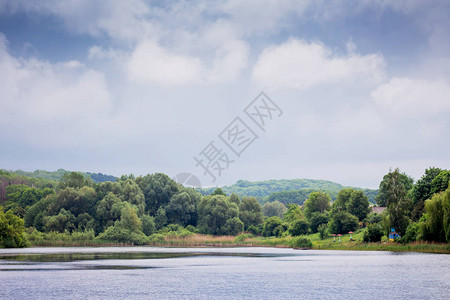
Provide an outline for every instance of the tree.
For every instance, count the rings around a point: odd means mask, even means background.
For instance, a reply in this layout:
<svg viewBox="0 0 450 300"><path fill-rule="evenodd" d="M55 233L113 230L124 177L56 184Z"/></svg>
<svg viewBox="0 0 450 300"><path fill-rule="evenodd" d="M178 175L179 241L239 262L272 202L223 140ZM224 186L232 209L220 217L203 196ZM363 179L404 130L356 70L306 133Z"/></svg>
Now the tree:
<svg viewBox="0 0 450 300"><path fill-rule="evenodd" d="M280 217L276 216L274 216L265 220L264 224L263 225L262 235L266 237L271 236L277 235L275 231L276 228L282 225L282 221Z"/></svg>
<svg viewBox="0 0 450 300"><path fill-rule="evenodd" d="M20 185L10 185L6 187L6 195L5 210L12 210L17 216L23 217L28 209L37 202L43 198L50 194L54 194L54 190L50 188L39 189L34 187L30 187L26 185L18 184Z"/></svg>
<svg viewBox="0 0 450 300"><path fill-rule="evenodd" d="M365 231L363 236L363 240L365 243L370 242L380 242L382 238L383 234L383 232L382 228L380 224L372 224L367 226L367 231Z"/></svg>
<svg viewBox="0 0 450 300"><path fill-rule="evenodd" d="M380 182L379 189L377 196L375 198L378 207L387 207L388 187L388 183L390 171L388 174L384 175L383 180ZM405 173L400 173L400 171L399 170L398 178L398 182L402 185L406 192L408 192L413 186L414 181L412 177L411 177Z"/></svg>
<svg viewBox="0 0 450 300"><path fill-rule="evenodd" d="M71 232L76 229L76 227L75 223L76 219L74 215L69 211L68 211L63 208L61 208L60 212L56 215L44 217L44 231L48 232L52 231L56 231L61 233L67 231Z"/></svg>
<svg viewBox="0 0 450 300"><path fill-rule="evenodd" d="M143 215L145 211L145 199L144 195L139 187L133 180L129 179L128 180L119 182L122 188L121 189L121 195L122 201L125 201L136 206L138 215Z"/></svg>
<svg viewBox="0 0 450 300"><path fill-rule="evenodd" d="M219 195L226 196L225 192L222 192L224 191L220 188L218 188L210 195L214 196L215 195Z"/></svg>
<svg viewBox="0 0 450 300"><path fill-rule="evenodd" d="M439 193L433 195L431 199L426 200L425 204L426 220L423 225L422 232L423 230L423 237L425 240L438 242L450 242L450 187L444 192Z"/></svg>
<svg viewBox="0 0 450 300"><path fill-rule="evenodd" d="M288 223L292 223L298 220L303 219L305 218L302 211L300 206L296 204L288 204L287 207L287 211L284 213L283 220L284 221Z"/></svg>
<svg viewBox="0 0 450 300"><path fill-rule="evenodd" d="M71 173L66 173L62 176L58 185L58 189L64 189L69 187L72 188L80 188L84 186L93 186L93 182L91 178L89 177L85 178L83 174L76 172L69 172Z"/></svg>
<svg viewBox="0 0 450 300"><path fill-rule="evenodd" d="M199 216L199 226L201 230L205 233L212 234L224 234L229 229L224 226L228 220L239 216L239 210L237 205L229 200L226 196L220 195L214 195L205 197L200 201L199 206L198 212Z"/></svg>
<svg viewBox="0 0 450 300"><path fill-rule="evenodd" d="M129 230L133 232L141 231L142 229L142 223L137 214L135 207L134 207L129 204L128 204L121 210L120 225L121 227Z"/></svg>
<svg viewBox="0 0 450 300"><path fill-rule="evenodd" d="M295 222L289 227L289 232L292 236L296 236L308 234L310 230L308 222L306 220L300 219L300 220L293 221Z"/></svg>
<svg viewBox="0 0 450 300"><path fill-rule="evenodd" d="M24 219L25 223L25 227L29 227L34 226L37 230L42 231L44 230L43 226L44 226L43 218L47 215L48 208L52 202L56 200L56 194L52 194L40 200L32 206L27 211Z"/></svg>
<svg viewBox="0 0 450 300"><path fill-rule="evenodd" d="M282 218L284 213L286 210L286 209L285 205L278 201L274 201L276 202L269 202L264 204L262 208L262 213L263 211L264 216L270 217L275 216L279 216L277 217Z"/></svg>
<svg viewBox="0 0 450 300"><path fill-rule="evenodd" d="M197 206L200 199L200 195L196 192L183 191L183 192L176 194L172 196L169 202L164 208L166 212L168 220L168 223L176 223L181 225L185 227L189 225L196 226L198 217L197 210Z"/></svg>
<svg viewBox="0 0 450 300"><path fill-rule="evenodd" d="M77 189L69 187L59 191L56 196L56 200L51 203L48 209L51 215L58 214L62 208L69 211L76 216L81 213L88 213L92 216L95 212L95 210L97 199L95 190L91 187L85 186L84 187Z"/></svg>
<svg viewBox="0 0 450 300"><path fill-rule="evenodd" d="M366 218L369 213L371 210L369 206L368 196L367 198L362 191L353 191L351 194L349 201L347 203L347 208L348 212L357 217L358 217L359 221L361 221Z"/></svg>
<svg viewBox="0 0 450 300"><path fill-rule="evenodd" d="M244 230L244 224L239 218L235 217L234 218L228 219L225 224L223 228L223 234L228 235L236 235Z"/></svg>
<svg viewBox="0 0 450 300"><path fill-rule="evenodd" d="M168 219L167 218L166 211L161 206L156 213L155 217L154 218L156 228L159 229L163 228L167 223Z"/></svg>
<svg viewBox="0 0 450 300"><path fill-rule="evenodd" d="M247 229L251 226L256 226L260 225L263 221L263 216L261 207L255 197L243 197L242 201L239 206L239 218L244 224L245 229ZM231 196L230 199L231 201Z"/></svg>
<svg viewBox="0 0 450 300"><path fill-rule="evenodd" d="M0 206L0 248L12 248L23 247L27 246L27 242L24 236L24 221L13 213L12 211L8 211L4 214L3 207Z"/></svg>
<svg viewBox="0 0 450 300"><path fill-rule="evenodd" d="M305 216L309 221L311 217L314 212L318 212L323 213L328 211L332 208L330 203L331 199L329 195L325 193L321 192L314 192L309 195L309 198L305 201L304 205L305 209Z"/></svg>
<svg viewBox="0 0 450 300"><path fill-rule="evenodd" d="M406 197L406 190L404 185L401 180L402 177L398 169L394 170L394 171L387 174L386 183L386 203L388 211L388 222L390 228L394 228L400 235L404 234L408 225L409 221L408 217L409 213L410 201Z"/></svg>
<svg viewBox="0 0 450 300"><path fill-rule="evenodd" d="M440 192L444 191L449 187L450 175L450 170L443 170L432 180L431 185L431 194L439 193Z"/></svg>
<svg viewBox="0 0 450 300"><path fill-rule="evenodd" d="M234 203L239 206L241 202L241 201L238 195L234 193L233 192L230 196L230 201Z"/></svg>
<svg viewBox="0 0 450 300"><path fill-rule="evenodd" d="M331 233L338 234L345 234L356 229L358 225L358 218L354 216L346 211L341 211L336 213L331 217L331 218L328 225L328 228Z"/></svg>
<svg viewBox="0 0 450 300"><path fill-rule="evenodd" d="M314 233L318 232L318 228L323 224L327 224L329 219L327 213L314 212L311 216L309 222L311 231Z"/></svg>
<svg viewBox="0 0 450 300"><path fill-rule="evenodd" d="M156 228L155 223L153 217L146 215L144 215L140 218L142 222L142 230L144 234L148 236L153 234L155 232Z"/></svg>
<svg viewBox="0 0 450 300"><path fill-rule="evenodd" d="M426 200L431 198L432 194L432 186L433 180L443 171L439 168L432 168L425 169L424 175L416 183L411 190L408 195L412 201L414 206L414 209L411 215L412 219L416 221L419 220L424 211L424 204ZM434 183L437 184L437 182Z"/></svg>
<svg viewBox="0 0 450 300"><path fill-rule="evenodd" d="M121 200L115 195L110 191L98 204L96 210L97 222L96 233L102 232L108 227L113 226L114 222L120 218L120 214L116 213L113 207L121 203Z"/></svg>
<svg viewBox="0 0 450 300"><path fill-rule="evenodd" d="M348 203L354 191L354 189L350 188L347 188L340 190L335 201L332 204L332 213L335 213L342 210L347 210Z"/></svg>
<svg viewBox="0 0 450 300"><path fill-rule="evenodd" d="M168 204L172 196L179 192L179 185L172 179L166 175L162 173L157 173L149 175L142 177L136 178L136 182L139 186L144 194L146 205L146 211L151 215L155 215L159 208L163 207Z"/></svg>
<svg viewBox="0 0 450 300"><path fill-rule="evenodd" d="M327 235L327 231L328 229L327 224L321 224L318 228L319 236L321 240L325 239Z"/></svg>

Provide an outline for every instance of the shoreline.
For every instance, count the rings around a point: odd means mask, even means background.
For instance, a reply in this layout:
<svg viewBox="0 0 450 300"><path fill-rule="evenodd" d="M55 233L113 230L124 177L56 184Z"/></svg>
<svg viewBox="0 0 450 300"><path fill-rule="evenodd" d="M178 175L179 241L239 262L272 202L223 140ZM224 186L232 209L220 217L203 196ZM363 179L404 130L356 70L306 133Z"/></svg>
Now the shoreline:
<svg viewBox="0 0 450 300"><path fill-rule="evenodd" d="M241 247L252 248L264 247L281 248L286 248L297 249L284 243L277 243L273 241L266 243L260 240L258 241L250 240L237 243L233 242L218 241L212 242L194 242L183 239L169 239L164 242L153 243L142 245L137 245L129 243L116 243L97 241L71 242L65 241L51 241L34 243L30 241L30 248L45 247L134 247L142 246L147 247L178 248L237 248ZM374 243L362 243L354 242L350 244L348 243L319 244L314 242L312 248L301 248L301 250L327 250L350 251L379 251L402 252L435 253L433 254L450 254L450 244L445 244L418 242L403 244L390 242Z"/></svg>

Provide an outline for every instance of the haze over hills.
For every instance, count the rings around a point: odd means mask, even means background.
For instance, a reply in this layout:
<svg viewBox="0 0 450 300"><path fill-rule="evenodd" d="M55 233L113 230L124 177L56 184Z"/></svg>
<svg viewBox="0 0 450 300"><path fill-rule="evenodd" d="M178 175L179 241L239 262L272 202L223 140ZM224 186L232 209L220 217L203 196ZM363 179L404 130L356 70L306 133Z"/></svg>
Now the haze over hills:
<svg viewBox="0 0 450 300"><path fill-rule="evenodd" d="M290 203L295 203L302 204L307 198L310 193L316 191L322 191L329 194L334 201L339 191L345 188L353 188L357 190L362 190L371 203L375 203L375 197L377 194L378 190L355 187L348 187L331 181L310 179L284 179L280 180L271 180L251 182L244 180L240 180L233 185L220 187L227 194L235 193L240 196L256 196L261 203L272 202L277 200L285 204ZM199 189L203 195L210 195L216 188L216 187Z"/></svg>
<svg viewBox="0 0 450 300"><path fill-rule="evenodd" d="M44 179L48 180L59 181L64 174L72 172L64 169L59 169L55 171L37 170L30 172L19 170L11 171L13 170L8 170L9 173L18 174L16 175L40 179ZM115 182L118 179L114 176L100 173L80 172L86 177L90 177L93 181L97 183L109 181Z"/></svg>
<svg viewBox="0 0 450 300"><path fill-rule="evenodd" d="M348 187L335 182L325 180L305 179L282 179L280 180L269 180L252 182L244 180L240 180L231 185L221 187L224 192L229 195L235 193L240 196L253 196L257 198L260 203L279 201L284 204L293 203L302 204L308 197L311 192L320 191L328 193L334 202L339 191ZM42 179L55 181L59 181L64 174L72 172L64 169L59 169L55 171L37 170L30 172L19 170L7 172L19 175L38 179ZM97 183L109 181L118 181L116 176L99 173L81 172L86 177L90 177L93 181ZM375 203L375 197L377 194L378 190L355 187L350 187L358 190L362 190L371 203ZM206 188L198 189L201 194L206 195L212 194L217 187Z"/></svg>

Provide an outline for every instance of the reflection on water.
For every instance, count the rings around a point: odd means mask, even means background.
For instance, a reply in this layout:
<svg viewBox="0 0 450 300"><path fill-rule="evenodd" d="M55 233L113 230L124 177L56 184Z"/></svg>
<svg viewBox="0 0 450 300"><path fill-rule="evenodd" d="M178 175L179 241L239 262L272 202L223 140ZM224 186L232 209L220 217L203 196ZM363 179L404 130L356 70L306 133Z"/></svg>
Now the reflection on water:
<svg viewBox="0 0 450 300"><path fill-rule="evenodd" d="M243 298L262 299L315 299L319 298L372 299L384 298L395 299L447 299L450 292L450 256L433 254L347 251L303 251L288 249L264 248L180 248L125 247L121 248L50 248L0 249L0 298L24 299L99 298L113 299L132 298L138 299L149 298L196 299L200 298L239 299Z"/></svg>

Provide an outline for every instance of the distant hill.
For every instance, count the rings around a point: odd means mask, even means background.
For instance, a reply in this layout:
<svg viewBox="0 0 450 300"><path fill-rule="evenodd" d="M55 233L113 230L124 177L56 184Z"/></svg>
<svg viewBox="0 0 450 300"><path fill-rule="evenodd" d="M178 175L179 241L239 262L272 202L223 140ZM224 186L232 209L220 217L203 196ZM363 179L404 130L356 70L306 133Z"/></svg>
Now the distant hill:
<svg viewBox="0 0 450 300"><path fill-rule="evenodd" d="M55 171L35 170L34 172L28 172L20 170L12 171L8 171L9 173L34 178L50 180L55 181L59 181L65 173L69 173L72 172L67 170L59 169ZM109 181L115 182L118 179L114 176L100 173L80 172L86 177L90 177L94 182L99 183Z"/></svg>
<svg viewBox="0 0 450 300"><path fill-rule="evenodd" d="M290 203L295 203L302 204L307 198L310 193L314 191L322 191L328 193L333 200L335 200L338 193L341 190L348 187L331 181L308 179L294 179L290 180L271 180L252 182L244 180L240 180L233 185L221 187L224 192L228 194L235 193L240 196L255 196L261 203L272 202L277 200L285 204ZM375 203L375 197L378 191L379 190L365 189L357 187L351 187L357 190L362 190L371 203ZM211 188L204 188L199 191L203 194L207 195L211 194L217 187Z"/></svg>

